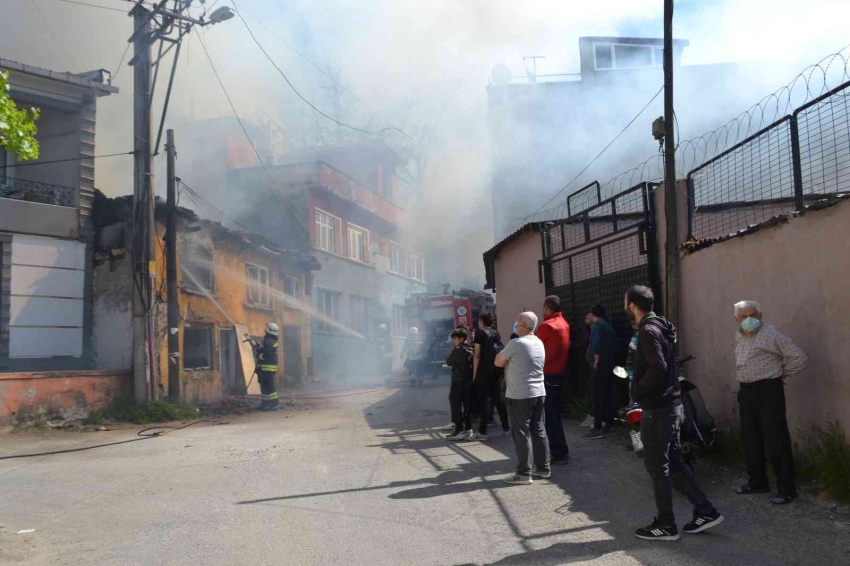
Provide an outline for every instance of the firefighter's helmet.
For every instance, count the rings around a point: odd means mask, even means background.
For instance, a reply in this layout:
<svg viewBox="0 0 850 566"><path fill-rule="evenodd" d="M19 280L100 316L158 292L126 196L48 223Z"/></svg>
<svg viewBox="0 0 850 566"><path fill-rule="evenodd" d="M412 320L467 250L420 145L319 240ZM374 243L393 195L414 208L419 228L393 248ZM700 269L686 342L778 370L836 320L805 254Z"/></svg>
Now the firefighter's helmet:
<svg viewBox="0 0 850 566"><path fill-rule="evenodd" d="M382 324L379 325L379 329L383 331L389 330L388 329L387 325L382 323Z"/></svg>
<svg viewBox="0 0 850 566"><path fill-rule="evenodd" d="M411 327L409 330L409 334L412 336L417 336L419 335L419 331L417 327Z"/></svg>
<svg viewBox="0 0 850 566"><path fill-rule="evenodd" d="M275 323L268 323L265 328L266 334L274 336L278 336L279 334L279 326Z"/></svg>

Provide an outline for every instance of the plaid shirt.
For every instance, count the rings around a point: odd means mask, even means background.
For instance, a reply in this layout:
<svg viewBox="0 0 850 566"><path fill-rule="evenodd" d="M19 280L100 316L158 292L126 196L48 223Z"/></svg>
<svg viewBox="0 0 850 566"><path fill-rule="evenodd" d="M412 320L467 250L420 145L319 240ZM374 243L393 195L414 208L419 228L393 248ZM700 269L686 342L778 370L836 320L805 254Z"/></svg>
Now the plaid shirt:
<svg viewBox="0 0 850 566"><path fill-rule="evenodd" d="M791 339L775 326L763 322L760 327L754 335L747 337L740 330L736 334L736 355L737 381L744 383L752 383L758 381L785 377L793 375L800 371L807 364L807 357L803 351L793 343Z"/></svg>

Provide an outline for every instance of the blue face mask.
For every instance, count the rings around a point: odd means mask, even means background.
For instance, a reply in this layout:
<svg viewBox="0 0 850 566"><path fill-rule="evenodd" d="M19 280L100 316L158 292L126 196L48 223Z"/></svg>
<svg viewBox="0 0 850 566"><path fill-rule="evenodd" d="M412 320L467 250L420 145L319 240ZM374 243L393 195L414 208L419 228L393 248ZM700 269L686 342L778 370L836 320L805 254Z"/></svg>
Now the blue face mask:
<svg viewBox="0 0 850 566"><path fill-rule="evenodd" d="M742 321L741 325L741 329L746 333L752 333L759 329L761 322L759 319L752 317L747 317Z"/></svg>

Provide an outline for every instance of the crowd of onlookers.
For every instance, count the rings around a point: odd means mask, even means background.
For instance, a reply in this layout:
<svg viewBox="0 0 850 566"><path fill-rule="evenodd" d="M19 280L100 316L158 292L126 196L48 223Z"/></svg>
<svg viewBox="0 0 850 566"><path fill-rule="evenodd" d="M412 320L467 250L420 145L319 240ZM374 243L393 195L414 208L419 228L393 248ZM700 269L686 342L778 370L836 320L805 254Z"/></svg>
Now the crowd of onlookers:
<svg viewBox="0 0 850 566"><path fill-rule="evenodd" d="M518 314L510 341L504 344L490 314L480 315L477 331L461 325L450 334L454 347L445 363L451 367L450 405L453 424L446 428L448 441L488 440L488 425L495 425L494 412L498 412L503 434L511 434L518 460L516 472L503 481L518 485L533 484L533 478L550 479L553 466L567 464L570 454L561 418L570 346L570 326L561 314L560 298L551 295L544 300L541 322L533 311ZM674 325L654 312L654 295L648 287L632 286L624 295L624 310L634 330L626 355L631 399L642 408L641 433L646 467L652 482L658 512L649 526L635 530L636 537L651 540L678 540L680 536L673 513L671 473L679 474L686 486L687 497L694 506L693 518L681 529L688 534L700 533L721 523L724 519L700 488L690 467L683 461L679 433L684 421L677 354L677 334ZM778 491L772 503L785 504L797 497L791 443L786 419L783 380L803 368L807 357L778 328L763 322L759 304L747 301L733 305L739 327L736 336L736 360L742 434L750 481L736 490L740 494L768 492L765 449L776 473ZM593 382L593 426L584 439L600 439L613 431L614 413L612 389L619 339L601 304L590 309L585 320L589 328L585 359Z"/></svg>

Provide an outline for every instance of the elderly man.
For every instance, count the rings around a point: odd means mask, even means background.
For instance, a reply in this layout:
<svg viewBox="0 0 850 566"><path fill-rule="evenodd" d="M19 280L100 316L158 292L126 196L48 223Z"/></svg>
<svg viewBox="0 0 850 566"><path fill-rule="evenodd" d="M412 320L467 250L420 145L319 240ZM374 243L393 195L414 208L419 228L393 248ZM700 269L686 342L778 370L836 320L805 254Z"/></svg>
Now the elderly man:
<svg viewBox="0 0 850 566"><path fill-rule="evenodd" d="M522 312L517 319L516 330L518 338L510 341L496 357L495 366L506 368L506 379L507 385L506 396L511 435L514 442L518 458L517 472L503 481L509 484L523 485L532 484L532 475L546 479L551 477L549 445L545 430L544 415L545 390L543 369L545 361L545 350L542 342L534 333L538 320L534 312ZM536 467L532 470L532 456Z"/></svg>
<svg viewBox="0 0 850 566"><path fill-rule="evenodd" d="M777 477L777 493L772 502L779 505L788 503L797 497L792 447L786 416L786 408L783 379L799 372L807 364L807 356L781 330L772 325L762 322L762 313L759 304L753 301L742 301L734 305L735 318L740 327L736 335L736 357L737 379L741 383L738 395L741 430L749 478L748 483L737 489L737 494L766 493L770 491L769 481L766 472L765 448Z"/></svg>

